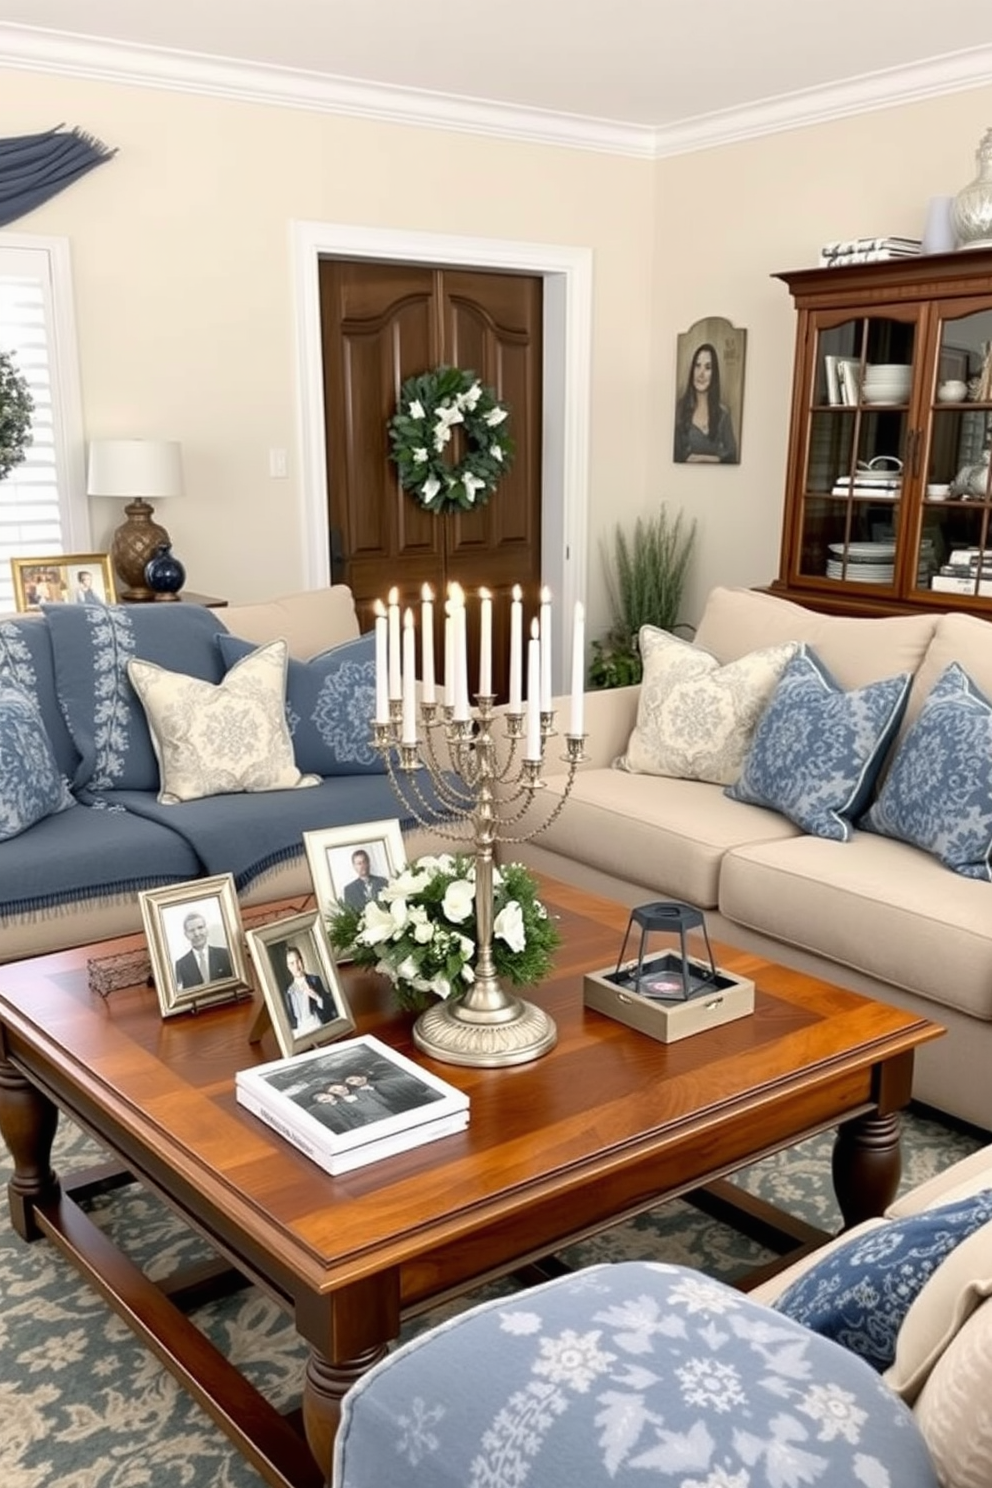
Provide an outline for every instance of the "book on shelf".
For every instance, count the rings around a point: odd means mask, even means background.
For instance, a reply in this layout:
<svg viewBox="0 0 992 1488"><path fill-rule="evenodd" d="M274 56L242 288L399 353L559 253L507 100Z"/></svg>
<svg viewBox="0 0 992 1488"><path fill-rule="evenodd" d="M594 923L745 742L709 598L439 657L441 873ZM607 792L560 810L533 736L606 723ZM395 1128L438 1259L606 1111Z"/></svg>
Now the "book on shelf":
<svg viewBox="0 0 992 1488"><path fill-rule="evenodd" d="M859 401L861 381L861 365L859 360L851 358L838 358L837 369L842 403L849 406L856 406Z"/></svg>
<svg viewBox="0 0 992 1488"><path fill-rule="evenodd" d="M830 354L824 354L824 364L825 378L828 403L833 406L840 405L843 401L840 385L838 370L838 356Z"/></svg>
<svg viewBox="0 0 992 1488"><path fill-rule="evenodd" d="M832 267L846 264L872 262L919 256L922 251L922 240L890 235L882 237L867 237L850 240L837 240L823 245L820 254L820 266Z"/></svg>
<svg viewBox="0 0 992 1488"><path fill-rule="evenodd" d="M942 571L931 578L931 590L939 592L984 596L992 595L992 572L987 579L974 574L949 575Z"/></svg>
<svg viewBox="0 0 992 1488"><path fill-rule="evenodd" d="M236 1075L236 1100L334 1176L466 1128L469 1120L469 1096L368 1034L239 1071Z"/></svg>
<svg viewBox="0 0 992 1488"><path fill-rule="evenodd" d="M867 250L859 250L827 256L821 255L819 266L833 268L854 264L880 262L919 256L919 250L906 251L894 249L871 249Z"/></svg>

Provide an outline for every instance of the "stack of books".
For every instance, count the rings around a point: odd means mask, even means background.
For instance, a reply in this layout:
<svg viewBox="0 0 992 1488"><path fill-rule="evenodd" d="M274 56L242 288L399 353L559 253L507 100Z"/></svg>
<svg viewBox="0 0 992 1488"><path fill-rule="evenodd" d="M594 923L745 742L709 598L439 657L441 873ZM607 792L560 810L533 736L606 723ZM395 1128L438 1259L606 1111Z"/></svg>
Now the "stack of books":
<svg viewBox="0 0 992 1488"><path fill-rule="evenodd" d="M372 1036L363 1036L240 1071L236 1075L236 1100L330 1174L337 1175L465 1129L469 1121L469 1097Z"/></svg>
<svg viewBox="0 0 992 1488"><path fill-rule="evenodd" d="M835 267L858 263L864 263L918 256L922 250L922 240L893 236L869 238L859 238L852 240L841 240L823 245L820 255L820 266Z"/></svg>
<svg viewBox="0 0 992 1488"><path fill-rule="evenodd" d="M931 579L931 589L940 592L985 596L992 595L992 551L975 548L964 548L952 551L947 561Z"/></svg>

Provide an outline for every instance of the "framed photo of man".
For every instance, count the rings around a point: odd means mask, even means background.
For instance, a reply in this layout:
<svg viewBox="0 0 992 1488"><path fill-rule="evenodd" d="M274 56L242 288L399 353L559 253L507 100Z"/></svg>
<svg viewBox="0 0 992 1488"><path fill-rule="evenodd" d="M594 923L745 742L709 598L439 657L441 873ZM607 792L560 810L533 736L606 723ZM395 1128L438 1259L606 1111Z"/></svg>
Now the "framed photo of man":
<svg viewBox="0 0 992 1488"><path fill-rule="evenodd" d="M332 1041L354 1031L355 1023L344 993L319 911L313 911L274 921L246 932L246 940L280 1053L287 1057Z"/></svg>
<svg viewBox="0 0 992 1488"><path fill-rule="evenodd" d="M163 1018L218 1002L235 1000L250 988L240 916L233 875L224 874L139 893L139 903L152 966L152 973Z"/></svg>
<svg viewBox="0 0 992 1488"><path fill-rule="evenodd" d="M726 318L710 316L699 320L677 338L676 391L673 458L677 463L712 465L740 463L745 358L747 331L735 327Z"/></svg>
<svg viewBox="0 0 992 1488"><path fill-rule="evenodd" d="M319 909L325 917L339 903L361 909L406 866L406 856L398 818L303 833L303 840Z"/></svg>

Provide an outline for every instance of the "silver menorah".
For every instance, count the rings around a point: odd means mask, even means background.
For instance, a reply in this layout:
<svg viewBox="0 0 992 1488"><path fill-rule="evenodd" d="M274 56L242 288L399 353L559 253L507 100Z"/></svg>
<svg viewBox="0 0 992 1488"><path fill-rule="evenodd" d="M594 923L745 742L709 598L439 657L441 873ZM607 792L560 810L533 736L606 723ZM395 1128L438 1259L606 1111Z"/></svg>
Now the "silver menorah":
<svg viewBox="0 0 992 1488"><path fill-rule="evenodd" d="M545 751L556 734L554 710L540 712L540 758L519 757L525 734L525 713L495 709L495 696L478 695L472 717L455 720L453 706L421 701L416 743L401 741L402 703L391 700L389 723L373 723L374 744L384 759L395 793L416 821L441 839L471 848L475 861L476 955L473 981L461 999L439 1001L420 1015L412 1031L418 1047L429 1056L454 1064L495 1067L532 1061L552 1048L558 1036L554 1021L543 1009L507 991L496 974L492 948L494 909L493 876L495 845L528 841L549 827L559 816L571 791L577 767L584 760L584 734L565 735L567 776L562 794L544 817L535 823L530 810L545 783L542 777ZM429 794L418 783L424 769L430 782Z"/></svg>

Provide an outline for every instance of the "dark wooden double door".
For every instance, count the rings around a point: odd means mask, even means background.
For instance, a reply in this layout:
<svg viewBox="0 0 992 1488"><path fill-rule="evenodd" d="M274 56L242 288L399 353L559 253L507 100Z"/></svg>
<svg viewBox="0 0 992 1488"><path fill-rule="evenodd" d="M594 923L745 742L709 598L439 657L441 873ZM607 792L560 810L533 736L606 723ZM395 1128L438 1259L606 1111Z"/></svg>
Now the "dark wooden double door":
<svg viewBox="0 0 992 1488"><path fill-rule="evenodd" d="M532 276L387 263L325 260L319 265L332 579L352 587L363 631L372 625L373 603L397 585L403 605L418 605L423 583L431 584L437 598L436 671L442 677L443 600L449 581L461 584L468 596L470 693L477 689L478 589L484 585L493 593L493 682L499 696L505 697L508 666L510 594L515 583L524 588L525 616L536 613L541 575L542 281ZM474 370L511 410L510 427L517 451L512 469L485 506L476 511L438 516L425 511L399 484L386 430L405 378L444 364ZM455 436L452 458L463 457Z"/></svg>

